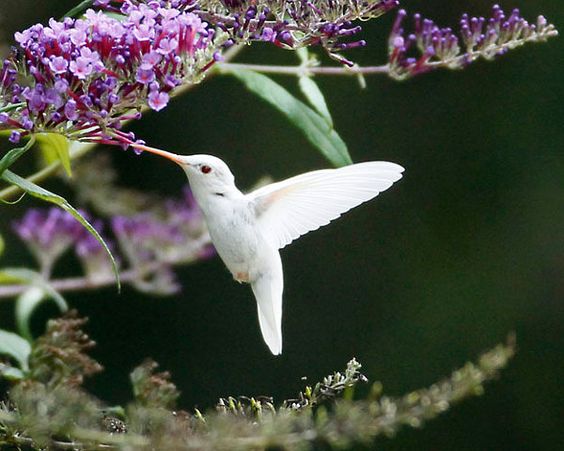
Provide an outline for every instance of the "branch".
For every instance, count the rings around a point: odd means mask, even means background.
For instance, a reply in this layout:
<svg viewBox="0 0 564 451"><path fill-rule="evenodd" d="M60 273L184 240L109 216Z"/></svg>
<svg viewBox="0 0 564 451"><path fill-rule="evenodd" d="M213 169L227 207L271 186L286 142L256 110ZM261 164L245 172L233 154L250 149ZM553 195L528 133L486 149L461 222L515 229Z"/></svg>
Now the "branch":
<svg viewBox="0 0 564 451"><path fill-rule="evenodd" d="M110 286L115 284L115 277L112 273L102 277L93 278L83 277L74 277L47 281L45 282L57 292L69 292L85 290L91 290ZM125 284L139 281L156 271L164 265L160 262L154 262L153 264L137 269L129 269L120 273L120 281ZM14 284L10 285L0 285L0 299L12 298L20 295L29 289L29 285L19 284Z"/></svg>
<svg viewBox="0 0 564 451"><path fill-rule="evenodd" d="M311 74L312 75L354 76L358 75L389 74L389 66L387 65L361 67L357 66L348 67L346 66L325 67L305 66L301 65L297 66L287 66L265 65L254 64L232 63L228 63L224 62L219 64L220 68L225 70L234 69L243 69L252 70L256 72L298 76Z"/></svg>

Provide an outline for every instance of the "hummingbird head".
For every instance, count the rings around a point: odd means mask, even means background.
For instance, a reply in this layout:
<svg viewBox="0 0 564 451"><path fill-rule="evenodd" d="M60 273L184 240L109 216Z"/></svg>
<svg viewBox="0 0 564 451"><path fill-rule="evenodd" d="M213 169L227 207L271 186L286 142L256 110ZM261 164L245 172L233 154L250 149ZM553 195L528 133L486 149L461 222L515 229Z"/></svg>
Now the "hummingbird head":
<svg viewBox="0 0 564 451"><path fill-rule="evenodd" d="M145 151L159 155L177 163L185 172L193 191L197 191L203 194L223 194L235 187L234 181L234 177L227 164L215 156L203 154L191 155L180 155L154 148L139 144L133 144L132 146L141 151Z"/></svg>
<svg viewBox="0 0 564 451"><path fill-rule="evenodd" d="M203 154L198 155L178 156L179 157L176 161L184 170L189 180L192 189L215 194L223 194L230 189L234 187L234 176L225 162L214 156Z"/></svg>

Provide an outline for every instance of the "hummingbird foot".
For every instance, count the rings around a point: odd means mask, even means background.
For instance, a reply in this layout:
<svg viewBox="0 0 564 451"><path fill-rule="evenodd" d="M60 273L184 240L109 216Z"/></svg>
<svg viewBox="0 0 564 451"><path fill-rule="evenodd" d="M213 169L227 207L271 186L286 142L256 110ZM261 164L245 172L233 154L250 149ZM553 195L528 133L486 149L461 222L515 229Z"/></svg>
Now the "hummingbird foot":
<svg viewBox="0 0 564 451"><path fill-rule="evenodd" d="M234 280L235 280L240 283L249 283L249 276L248 272L236 272L238 273L234 274Z"/></svg>

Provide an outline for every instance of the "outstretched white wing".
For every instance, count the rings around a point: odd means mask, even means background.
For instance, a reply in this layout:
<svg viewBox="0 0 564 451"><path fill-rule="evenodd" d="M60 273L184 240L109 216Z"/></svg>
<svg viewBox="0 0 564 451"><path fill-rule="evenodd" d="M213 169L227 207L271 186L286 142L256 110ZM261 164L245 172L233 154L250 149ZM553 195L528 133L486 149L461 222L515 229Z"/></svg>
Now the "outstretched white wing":
<svg viewBox="0 0 564 451"><path fill-rule="evenodd" d="M324 225L337 218L343 213L371 199L390 187L402 177L403 167L389 162L366 162L335 169L313 171L265 186L249 194L249 198L254 203L257 214L257 224L262 234L275 249L282 248L297 238Z"/></svg>

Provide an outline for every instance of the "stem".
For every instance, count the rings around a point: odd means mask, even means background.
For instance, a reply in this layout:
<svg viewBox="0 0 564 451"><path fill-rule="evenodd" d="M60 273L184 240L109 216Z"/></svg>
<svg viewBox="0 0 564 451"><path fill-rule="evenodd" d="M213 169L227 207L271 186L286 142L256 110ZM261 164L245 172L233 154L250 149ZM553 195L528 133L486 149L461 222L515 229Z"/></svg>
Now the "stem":
<svg viewBox="0 0 564 451"><path fill-rule="evenodd" d="M81 13L85 10L92 5L93 1L91 0L84 0L79 4L74 7L62 16L65 17L74 17Z"/></svg>
<svg viewBox="0 0 564 451"><path fill-rule="evenodd" d="M61 164L59 161L52 163L39 171L27 177L26 180L35 183L39 182L55 174L61 167ZM4 201L9 200L21 193L21 188L14 186L10 186L0 191L0 201ZM234 58L246 46L240 45L235 45L225 52L224 57L225 61L228 61ZM91 150L96 146L96 143L90 143L86 144L83 144L78 152L72 154L71 159L77 158L85 154ZM197 85L194 84L187 84L174 91L173 97L177 97L185 93ZM219 66L216 66L208 72L208 78L215 76L219 71ZM150 109L146 106L141 109L142 114ZM124 122L129 123L130 121Z"/></svg>
<svg viewBox="0 0 564 451"><path fill-rule="evenodd" d="M389 74L389 65L373 66L359 67L361 66L345 67L332 67L288 66L281 66L237 63L219 63L220 68L228 70L231 69L235 70L240 69L252 70L257 72L278 74L283 75L295 75L297 76L310 74L317 75L329 75L348 76L376 74Z"/></svg>
<svg viewBox="0 0 564 451"><path fill-rule="evenodd" d="M13 110L21 107L25 105L25 103L21 102L17 103L12 103L0 108L0 112L5 112Z"/></svg>
<svg viewBox="0 0 564 451"><path fill-rule="evenodd" d="M86 277L77 277L51 280L47 282L56 292L67 292L97 289L115 284L115 276L112 274L110 275L93 279ZM159 261L140 269L128 269L120 274L120 280L124 283L129 283L140 280L158 269L163 265ZM15 285L0 285L0 299L11 298L18 296L28 289L30 285L13 284Z"/></svg>

